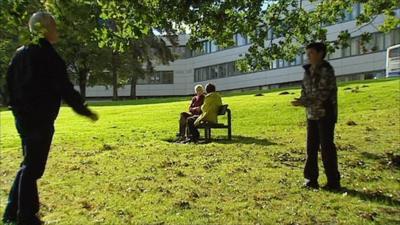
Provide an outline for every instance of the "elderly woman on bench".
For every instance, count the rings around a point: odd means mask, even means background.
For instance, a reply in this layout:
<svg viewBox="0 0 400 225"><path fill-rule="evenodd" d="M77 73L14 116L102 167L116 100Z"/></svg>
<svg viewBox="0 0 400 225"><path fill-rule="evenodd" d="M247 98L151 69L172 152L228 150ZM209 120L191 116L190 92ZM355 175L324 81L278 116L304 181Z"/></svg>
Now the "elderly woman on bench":
<svg viewBox="0 0 400 225"><path fill-rule="evenodd" d="M188 118L195 116L198 116L202 113L201 108L203 104L205 97L204 93L204 89L202 85L196 85L194 89L196 94L192 99L191 103L189 107L189 112L183 112L180 114L179 127L179 133L177 134L178 140L177 139L178 142L186 140L187 135L189 134L186 134Z"/></svg>
<svg viewBox="0 0 400 225"><path fill-rule="evenodd" d="M191 136L184 142L187 143L192 142L197 143L199 139L200 134L197 128L200 124L205 122L212 123L218 123L218 118L217 120L219 110L222 105L222 100L220 95L216 91L215 85L211 84L206 84L206 90L207 94L205 98L204 103L201 107L202 114L193 116L187 119L189 129Z"/></svg>

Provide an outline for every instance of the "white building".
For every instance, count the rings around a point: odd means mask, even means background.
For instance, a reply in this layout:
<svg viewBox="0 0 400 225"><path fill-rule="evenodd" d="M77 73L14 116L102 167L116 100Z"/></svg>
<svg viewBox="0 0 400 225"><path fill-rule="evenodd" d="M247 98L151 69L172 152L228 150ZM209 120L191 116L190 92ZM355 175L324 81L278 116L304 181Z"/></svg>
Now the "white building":
<svg viewBox="0 0 400 225"><path fill-rule="evenodd" d="M139 82L137 86L137 96L141 97L162 96L183 96L192 94L194 85L198 84L215 83L218 91L224 91L240 89L265 89L298 84L303 76L302 64L304 63L304 55L300 55L292 62L277 59L273 64L271 69L253 73L241 73L235 69L234 62L245 53L250 45L249 40L241 35L235 35L236 46L221 50L211 41L203 41L203 48L199 51L190 51L185 46L188 37L180 37L180 50L182 57L169 65L161 65L154 68L158 72L153 76ZM345 17L337 23L328 27L328 41L335 40L340 31L348 30L352 36L349 48L337 50L334 54L328 55L328 60L334 67L338 81L349 80L370 79L376 77L384 77L385 71L386 49L390 46L400 43L400 27L389 33L381 33L376 29L383 21L383 16L379 16L370 24L361 28L357 27L355 19L363 8L357 3L353 8L352 13L346 13ZM101 86L87 87L87 97L107 97L112 96L112 90ZM372 50L368 52L363 52L360 46L360 35L365 32L373 33L372 39L367 48ZM129 96L131 86L127 85L119 90L119 96ZM400 9L395 12L400 17ZM304 7L313 7L310 3Z"/></svg>

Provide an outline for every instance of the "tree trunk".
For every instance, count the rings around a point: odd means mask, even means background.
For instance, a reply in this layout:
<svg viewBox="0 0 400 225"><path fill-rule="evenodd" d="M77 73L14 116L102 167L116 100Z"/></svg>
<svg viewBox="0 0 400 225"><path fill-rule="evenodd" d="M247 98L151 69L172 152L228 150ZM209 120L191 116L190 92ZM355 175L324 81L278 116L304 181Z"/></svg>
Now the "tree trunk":
<svg viewBox="0 0 400 225"><path fill-rule="evenodd" d="M137 98L136 93L136 89L137 79L136 79L133 77L132 76L131 83L130 97L131 99L135 99Z"/></svg>
<svg viewBox="0 0 400 225"><path fill-rule="evenodd" d="M83 71L79 72L79 85L80 93L83 99L87 98L86 97L86 93L87 79L87 70L81 70Z"/></svg>
<svg viewBox="0 0 400 225"><path fill-rule="evenodd" d="M117 53L113 52L112 55L112 79L113 91L113 95L112 100L114 101L118 100L118 83L117 66Z"/></svg>

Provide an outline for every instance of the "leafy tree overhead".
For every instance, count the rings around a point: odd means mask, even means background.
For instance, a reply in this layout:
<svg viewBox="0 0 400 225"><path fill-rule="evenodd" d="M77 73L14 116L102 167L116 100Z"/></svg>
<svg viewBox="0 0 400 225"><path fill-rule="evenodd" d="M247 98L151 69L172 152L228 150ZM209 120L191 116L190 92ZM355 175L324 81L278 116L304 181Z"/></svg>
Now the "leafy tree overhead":
<svg viewBox="0 0 400 225"><path fill-rule="evenodd" d="M302 50L302 46L312 41L327 41L327 25L336 23L342 17L347 10L351 12L353 4L362 3L364 9L357 18L357 26L361 27L371 23L381 14L384 18L384 23L377 28L381 31L387 32L399 26L400 19L394 14L394 10L400 8L400 2L396 0L328 0L320 1L288 0L262 1L245 0L241 1L224 1L207 4L200 4L192 10L195 15L191 15L183 19L190 28L192 37L191 44L195 46L196 39L201 38L214 39L221 45L232 45L232 36L236 33L247 35L252 43L244 60L247 69L254 70L269 68L271 60L278 59L284 59L290 61ZM337 40L330 42L329 48L331 52L340 47L347 47L350 35L349 31L343 30L337 35ZM370 35L365 32L362 36L363 44L368 42ZM311 4L311 8L305 8L306 3ZM279 37L273 41L271 37ZM269 35L270 31L274 35Z"/></svg>
<svg viewBox="0 0 400 225"><path fill-rule="evenodd" d="M361 27L372 22L381 14L384 18L384 23L378 27L380 31L387 32L399 26L400 19L394 14L394 10L400 8L400 2L396 0L328 0L320 1L312 0L308 1L302 0L270 0L212 1L208 0L202 1L190 1L174 0L168 1L158 0L147 0L138 2L113 0L115 1L105 1L101 4L102 12L101 17L107 19L113 18L114 30L119 38L112 41L109 37L110 33L105 30L100 31L102 43L106 43L119 50L123 50L127 44L125 37L139 38L148 32L148 27L159 28L161 32L176 34L188 30L191 36L189 44L193 48L198 47L198 40L204 39L215 40L218 45L225 47L234 45L233 35L238 33L248 36L252 43L244 60L247 69L254 70L269 68L271 61L275 59L291 60L302 50L302 46L312 41L327 41L327 29L326 25L335 23L342 17L346 11L351 11L353 4L359 3L363 4L363 11L357 18L357 26ZM348 31L344 30L339 33L336 41L330 42L329 49L332 53L338 47L347 45L350 35ZM370 35L366 33L362 35L362 42L368 42ZM278 40L271 40L269 35L270 31ZM306 3L311 4L312 8L305 8Z"/></svg>

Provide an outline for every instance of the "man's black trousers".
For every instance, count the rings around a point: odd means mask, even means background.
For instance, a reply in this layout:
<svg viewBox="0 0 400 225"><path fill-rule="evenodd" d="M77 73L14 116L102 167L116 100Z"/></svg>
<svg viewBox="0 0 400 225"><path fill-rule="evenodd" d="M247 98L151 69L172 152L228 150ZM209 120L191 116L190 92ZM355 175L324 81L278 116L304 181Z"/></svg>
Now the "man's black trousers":
<svg viewBox="0 0 400 225"><path fill-rule="evenodd" d="M43 176L54 132L54 124L52 123L36 125L27 125L16 118L16 126L22 142L23 161L14 181L10 191L7 205L5 211L4 218L24 218L28 219L34 216L39 210L39 198L37 186L37 180Z"/></svg>

